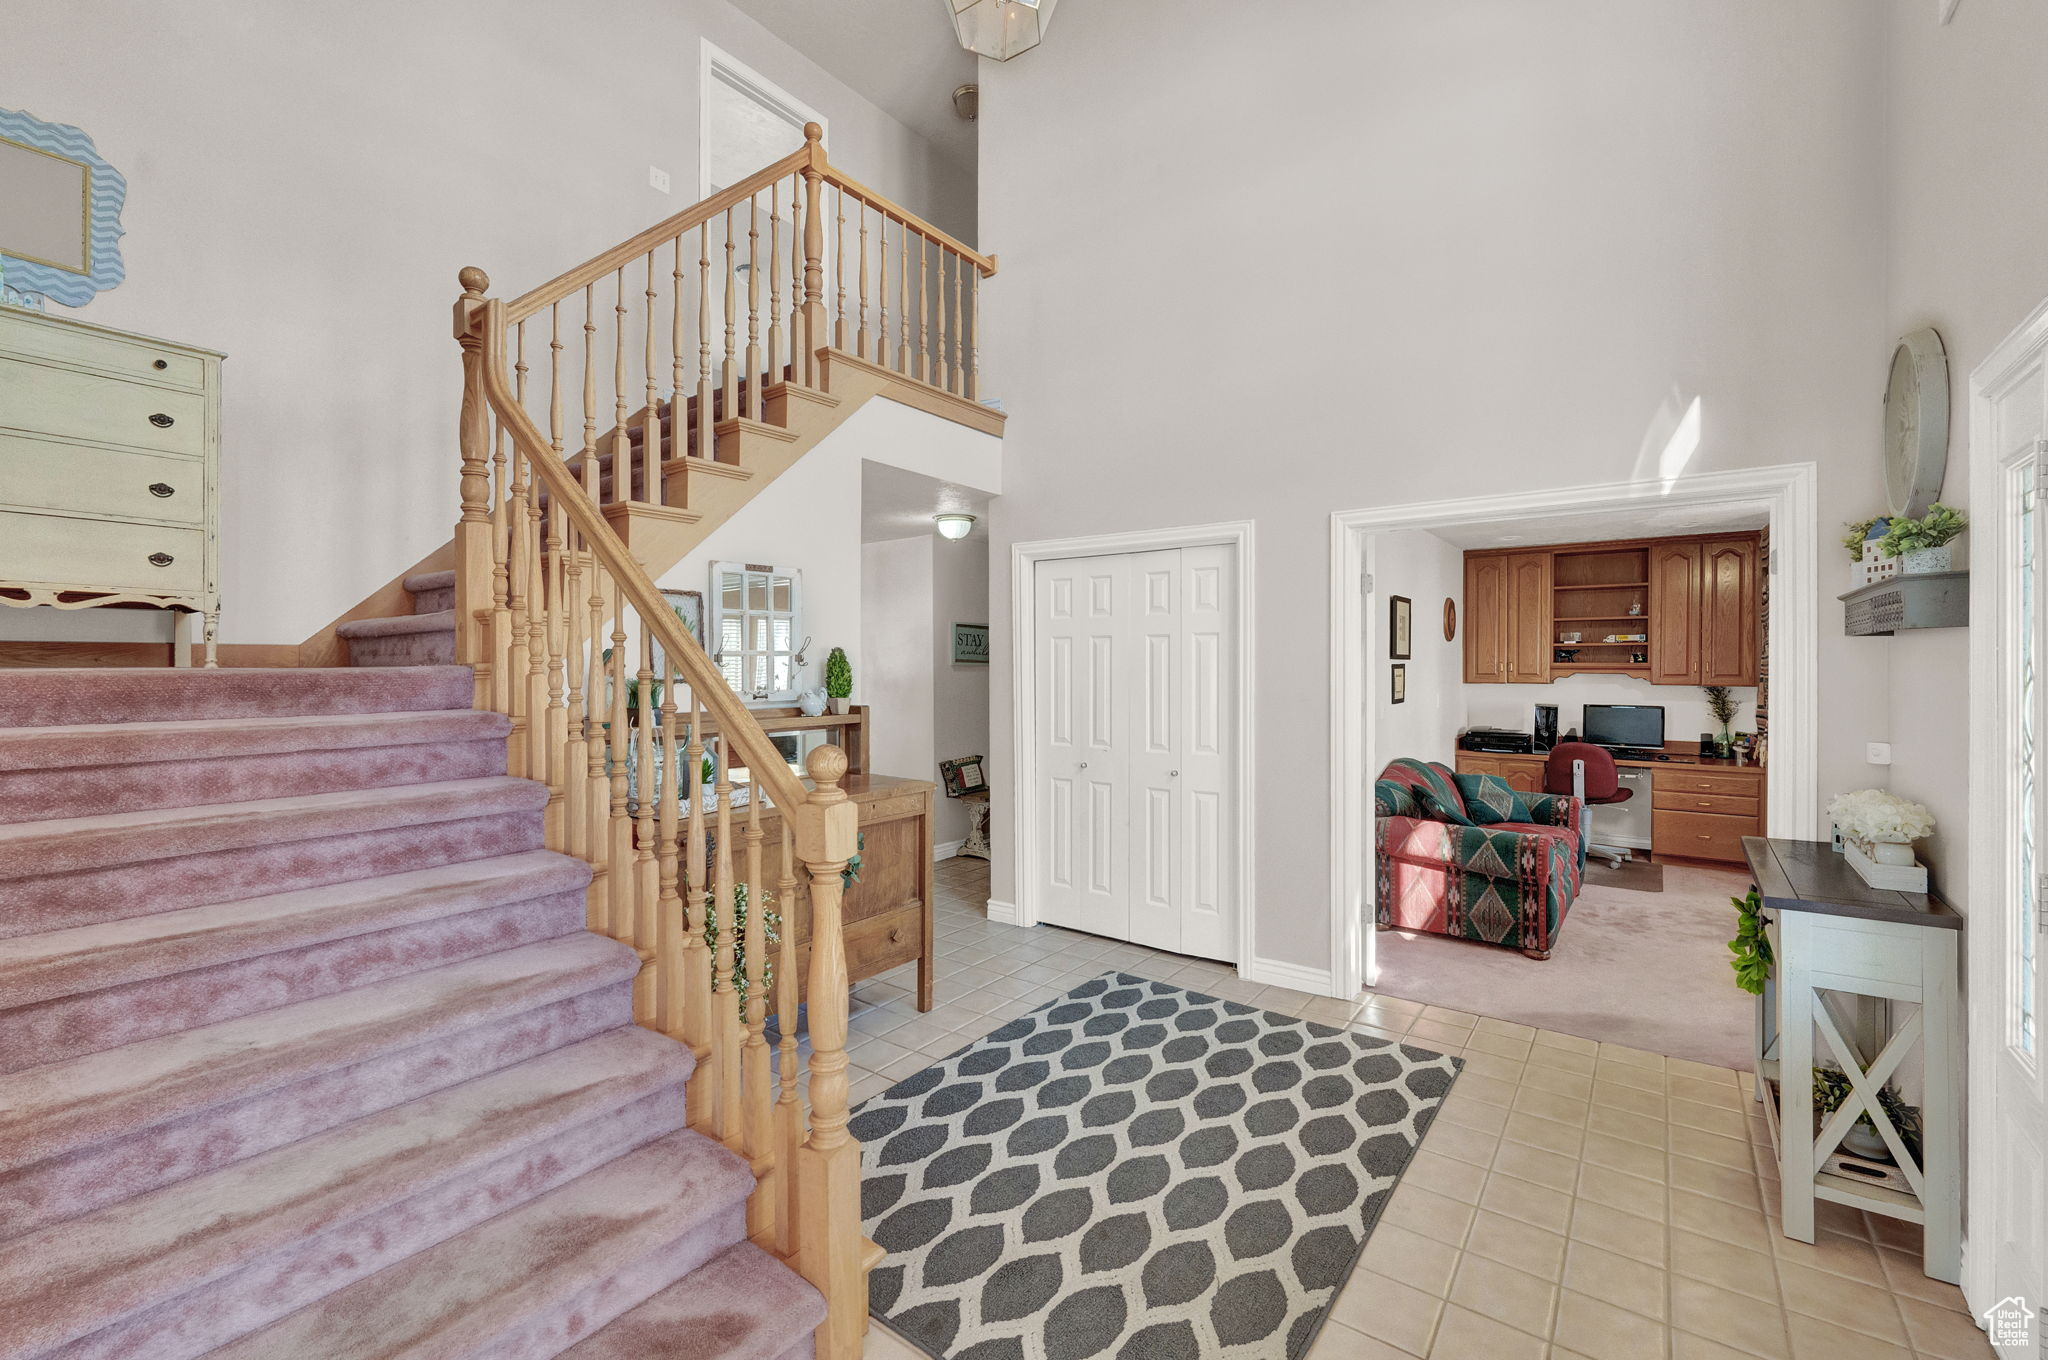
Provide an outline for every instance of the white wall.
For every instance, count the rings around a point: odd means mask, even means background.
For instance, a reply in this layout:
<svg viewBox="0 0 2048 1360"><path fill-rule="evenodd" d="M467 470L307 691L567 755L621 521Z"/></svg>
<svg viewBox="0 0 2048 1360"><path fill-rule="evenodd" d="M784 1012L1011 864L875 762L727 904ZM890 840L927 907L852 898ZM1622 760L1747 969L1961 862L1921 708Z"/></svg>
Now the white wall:
<svg viewBox="0 0 2048 1360"><path fill-rule="evenodd" d="M83 128L129 182L123 249L128 281L78 313L89 321L227 350L224 383L223 641L296 644L448 538L456 511L457 354L448 330L458 267L480 264L511 297L690 203L698 177L700 40L708 38L831 119L831 156L862 180L972 240L971 184L930 146L722 0L613 0L570 6L539 0L359 0L346 5L256 4L243 0L15 0L0 53L0 103ZM676 194L647 187L650 164L670 171Z"/></svg>
<svg viewBox="0 0 2048 1360"><path fill-rule="evenodd" d="M1462 639L1463 551L1427 531L1396 531L1372 535L1371 556L1379 637L1386 638L1388 599L1396 594L1412 599L1412 657L1406 663L1406 700L1393 704L1390 684L1379 685L1375 732L1382 763L1400 756L1454 764L1457 734L1467 723L1467 688L1463 682ZM1461 630L1456 640L1445 642L1441 625L1443 601L1448 597L1460 601ZM1394 665L1383 642L1368 664L1384 668Z"/></svg>
<svg viewBox="0 0 2048 1360"><path fill-rule="evenodd" d="M1969 372L2048 294L2048 175L2042 174L2042 148L2048 145L2048 105L2034 95L2048 51L2048 9L2038 5L1963 3L1947 26L1937 26L1926 4L1896 0L1889 15L1889 248L1885 325L1861 361L1877 383L1897 337L1928 324L1941 333L1949 353L1952 443L1943 501L1967 508L1973 499L1967 460ZM1936 835L1921 846L1935 866L1938 890L1958 905L1968 898L1968 632L1957 629L1902 634L1889 643L1891 765L1888 787L1929 806L1937 821ZM1882 511L1881 486L1869 498L1871 514Z"/></svg>
<svg viewBox="0 0 2048 1360"><path fill-rule="evenodd" d="M1690 470L1815 461L1823 526L1848 518L1874 484L1882 326L1885 12L1858 0L1702 5L1685 0L1454 0L1433 4L1130 0L1063 8L1047 42L1020 62L982 65L980 239L1003 263L983 292L989 370L1011 413L1005 494L993 507L998 900L1015 894L1008 848L1009 544L1021 540L1256 517L1258 633L1257 955L1315 969L1329 966L1329 826L1314 810L1330 777L1328 515L1332 510L1628 478L1660 405L1701 398L1703 438ZM1865 781L1862 742L1889 729L1883 662L1849 644L1831 611L1821 639L1821 797Z"/></svg>
<svg viewBox="0 0 2048 1360"><path fill-rule="evenodd" d="M870 768L874 773L932 779L935 760L934 701L935 667L931 644L934 559L928 539L905 539L862 545L860 578L865 665L856 671L858 700L870 706Z"/></svg>
<svg viewBox="0 0 2048 1360"><path fill-rule="evenodd" d="M932 555L931 647L935 680L933 719L935 752L940 760L988 753L990 727L990 665L955 663L952 659L952 624L957 623L987 623L989 607L989 556L986 538L979 534L959 541L947 541L935 535L927 536ZM940 845L960 840L967 835L968 816L960 801L942 796L936 799L934 838ZM938 779L935 768L918 777Z"/></svg>

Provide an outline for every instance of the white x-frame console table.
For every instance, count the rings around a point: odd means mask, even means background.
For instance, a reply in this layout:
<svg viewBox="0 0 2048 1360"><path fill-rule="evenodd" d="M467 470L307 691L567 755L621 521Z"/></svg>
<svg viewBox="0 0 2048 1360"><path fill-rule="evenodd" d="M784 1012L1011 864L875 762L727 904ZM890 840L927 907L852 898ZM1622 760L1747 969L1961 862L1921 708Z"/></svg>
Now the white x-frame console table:
<svg viewBox="0 0 2048 1360"><path fill-rule="evenodd" d="M1827 843L1746 837L1742 842L1775 952L1774 974L1757 1006L1756 1096L1765 1106L1780 1159L1783 1232L1801 1241L1815 1240L1815 1201L1831 1201L1923 1226L1923 1271L1932 1278L1959 1283L1962 1192L1960 1125L1965 1067L1957 975L1963 917L1933 896L1870 888ZM1853 1124L1866 1113L1887 1145L1902 1188L1855 1179L1849 1167L1828 1164ZM1878 1094L1917 1047L1921 1066L1918 1154L1883 1110ZM1841 1068L1852 1088L1849 1097L1815 1130L1813 1069L1826 1064Z"/></svg>

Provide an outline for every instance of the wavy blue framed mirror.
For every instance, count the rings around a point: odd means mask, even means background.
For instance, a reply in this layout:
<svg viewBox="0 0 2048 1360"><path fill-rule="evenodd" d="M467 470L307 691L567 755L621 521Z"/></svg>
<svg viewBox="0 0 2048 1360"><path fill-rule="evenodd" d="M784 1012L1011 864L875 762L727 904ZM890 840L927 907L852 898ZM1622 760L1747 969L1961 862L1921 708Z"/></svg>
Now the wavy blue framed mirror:
<svg viewBox="0 0 2048 1360"><path fill-rule="evenodd" d="M90 302L97 293L116 286L126 277L119 248L126 179L99 155L90 136L74 126L43 121L24 112L0 109L0 303L41 310L47 300L76 308Z"/></svg>

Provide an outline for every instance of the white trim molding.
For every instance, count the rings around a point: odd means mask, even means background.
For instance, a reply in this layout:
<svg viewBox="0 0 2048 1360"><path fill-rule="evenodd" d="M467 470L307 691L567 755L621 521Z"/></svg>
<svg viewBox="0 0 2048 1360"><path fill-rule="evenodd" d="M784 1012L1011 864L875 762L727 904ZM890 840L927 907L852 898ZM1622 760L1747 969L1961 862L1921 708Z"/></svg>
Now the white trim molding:
<svg viewBox="0 0 2048 1360"><path fill-rule="evenodd" d="M1708 507L1746 502L1768 504L1773 563L1768 563L1771 615L1769 658L1772 718L1767 774L1768 835L1802 839L1819 833L1818 772L1819 559L1815 464L1794 464L1399 505L1333 513L1330 521L1331 733L1334 744L1330 784L1331 906L1331 983L1339 996L1350 996L1376 979L1375 939L1364 923L1376 906L1370 860L1371 782L1381 763L1372 724L1382 668L1374 664L1380 612L1365 606L1372 534L1392 530L1430 530L1516 518L1665 506Z"/></svg>
<svg viewBox="0 0 2048 1360"><path fill-rule="evenodd" d="M1018 543L1011 546L1012 692L1011 815L1017 902L989 904L989 919L1029 926L1038 924L1032 869L1040 842L1035 789L1035 743L1032 738L1036 696L1034 587L1036 564L1051 560L1216 545L1233 548L1238 609L1236 662L1237 816L1239 915L1235 964L1243 977L1254 956L1256 908L1255 765L1254 689L1257 611L1254 590L1255 525L1250 520Z"/></svg>
<svg viewBox="0 0 2048 1360"><path fill-rule="evenodd" d="M1997 1127L1997 1066L2009 1040L2004 1028L2008 997L2010 875L2018 859L2004 775L2011 757L2005 746L2011 696L2002 676L2017 641L2006 627L2012 602L2007 567L2016 552L2008 513L2013 466L2042 453L2032 439L2019 446L2001 434L1998 404L2048 353L2048 301L2043 302L1973 370L1969 383L1967 431L1970 488L1975 521L1971 533L1969 760L1972 815L1969 830L1970 928L1966 936L1967 1176L1961 1287L1974 1312L1997 1301L1997 1206L2015 1190L2001 1183ZM1973 1230L1983 1225L1986 1248L1978 1250Z"/></svg>
<svg viewBox="0 0 2048 1360"><path fill-rule="evenodd" d="M1243 980L1271 986L1283 986L1321 996L1339 995L1332 991L1332 976L1330 970L1270 959L1254 957L1237 971Z"/></svg>
<svg viewBox="0 0 2048 1360"><path fill-rule="evenodd" d="M935 863L957 857L961 848L965 842L963 838L949 841L935 843L933 857Z"/></svg>
<svg viewBox="0 0 2048 1360"><path fill-rule="evenodd" d="M825 132L820 146L829 144L829 120L776 84L707 39L700 39L699 130L699 198L708 198L715 192L710 179L711 92L715 81L725 84L798 127L800 144L802 127L808 122L817 122Z"/></svg>
<svg viewBox="0 0 2048 1360"><path fill-rule="evenodd" d="M997 924L1024 925L1017 903L996 900L992 898L986 903L985 911L988 920Z"/></svg>

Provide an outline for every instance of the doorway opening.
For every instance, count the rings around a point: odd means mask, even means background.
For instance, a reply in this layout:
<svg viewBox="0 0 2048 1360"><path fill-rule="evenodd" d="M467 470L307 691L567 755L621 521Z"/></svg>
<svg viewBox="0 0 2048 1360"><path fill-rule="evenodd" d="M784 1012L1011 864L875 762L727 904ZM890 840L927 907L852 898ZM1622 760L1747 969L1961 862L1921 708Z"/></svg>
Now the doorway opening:
<svg viewBox="0 0 2048 1360"><path fill-rule="evenodd" d="M700 196L705 199L803 147L805 123L816 122L826 129L829 146L829 125L823 116L706 39L702 44L700 83Z"/></svg>
<svg viewBox="0 0 2048 1360"><path fill-rule="evenodd" d="M1379 871L1375 783L1393 760L1421 755L1454 772L1460 730L1501 727L1496 746L1516 746L1505 731L1519 728L1534 746L1543 701L1557 707L1558 737L1589 724L1588 709L1661 708L1665 739L1677 753L1720 735L1698 687L1719 682L1750 708L1734 728L1753 732L1758 683L1768 676L1768 738L1762 770L1676 759L1639 761L1668 796L1682 786L1705 807L1680 809L1650 789L1652 824L1706 838L1695 853L1725 856L1739 846L1741 813L1756 816L1755 834L1807 837L1817 827L1817 536L1814 465L1804 464L1356 511L1332 516L1332 718L1333 974L1344 995L1384 983L1379 893L1395 884ZM1768 604L1767 640L1760 620L1751 653L1758 676L1744 675L1723 641L1737 620L1713 617L1714 601L1742 600L1744 561ZM1650 595L1653 580L1681 593L1661 602L1668 627L1683 622L1694 653L1675 662L1646 638L1661 604ZM1612 806L1594 808L1594 840L1641 854L1644 829ZM1500 594L1473 619L1466 570L1468 545L1503 561L1491 588ZM1477 772L1541 780L1543 762L1531 751L1471 752ZM1429 646L1436 666L1455 666L1451 686L1414 684L1392 652ZM1416 568L1425 539L1436 543L1433 596L1398 588L1395 578ZM1516 903L1483 894L1458 909L1497 913L1542 906L1547 885L1537 882ZM1475 943L1539 981L1556 965ZM1652 571L1652 545L1666 538L1690 543ZM1406 596L1408 646L1389 649L1402 616L1393 596ZM1426 731L1439 733L1429 752L1392 749ZM1473 936L1504 939L1525 923L1519 920ZM1592 721L1645 718L1641 713L1595 712ZM1565 924L1553 948L1572 949L1573 927ZM1620 571L1624 559L1642 558L1642 575ZM1501 668L1498 674L1470 674L1474 660ZM1516 573L1516 554L1527 551L1531 569Z"/></svg>

